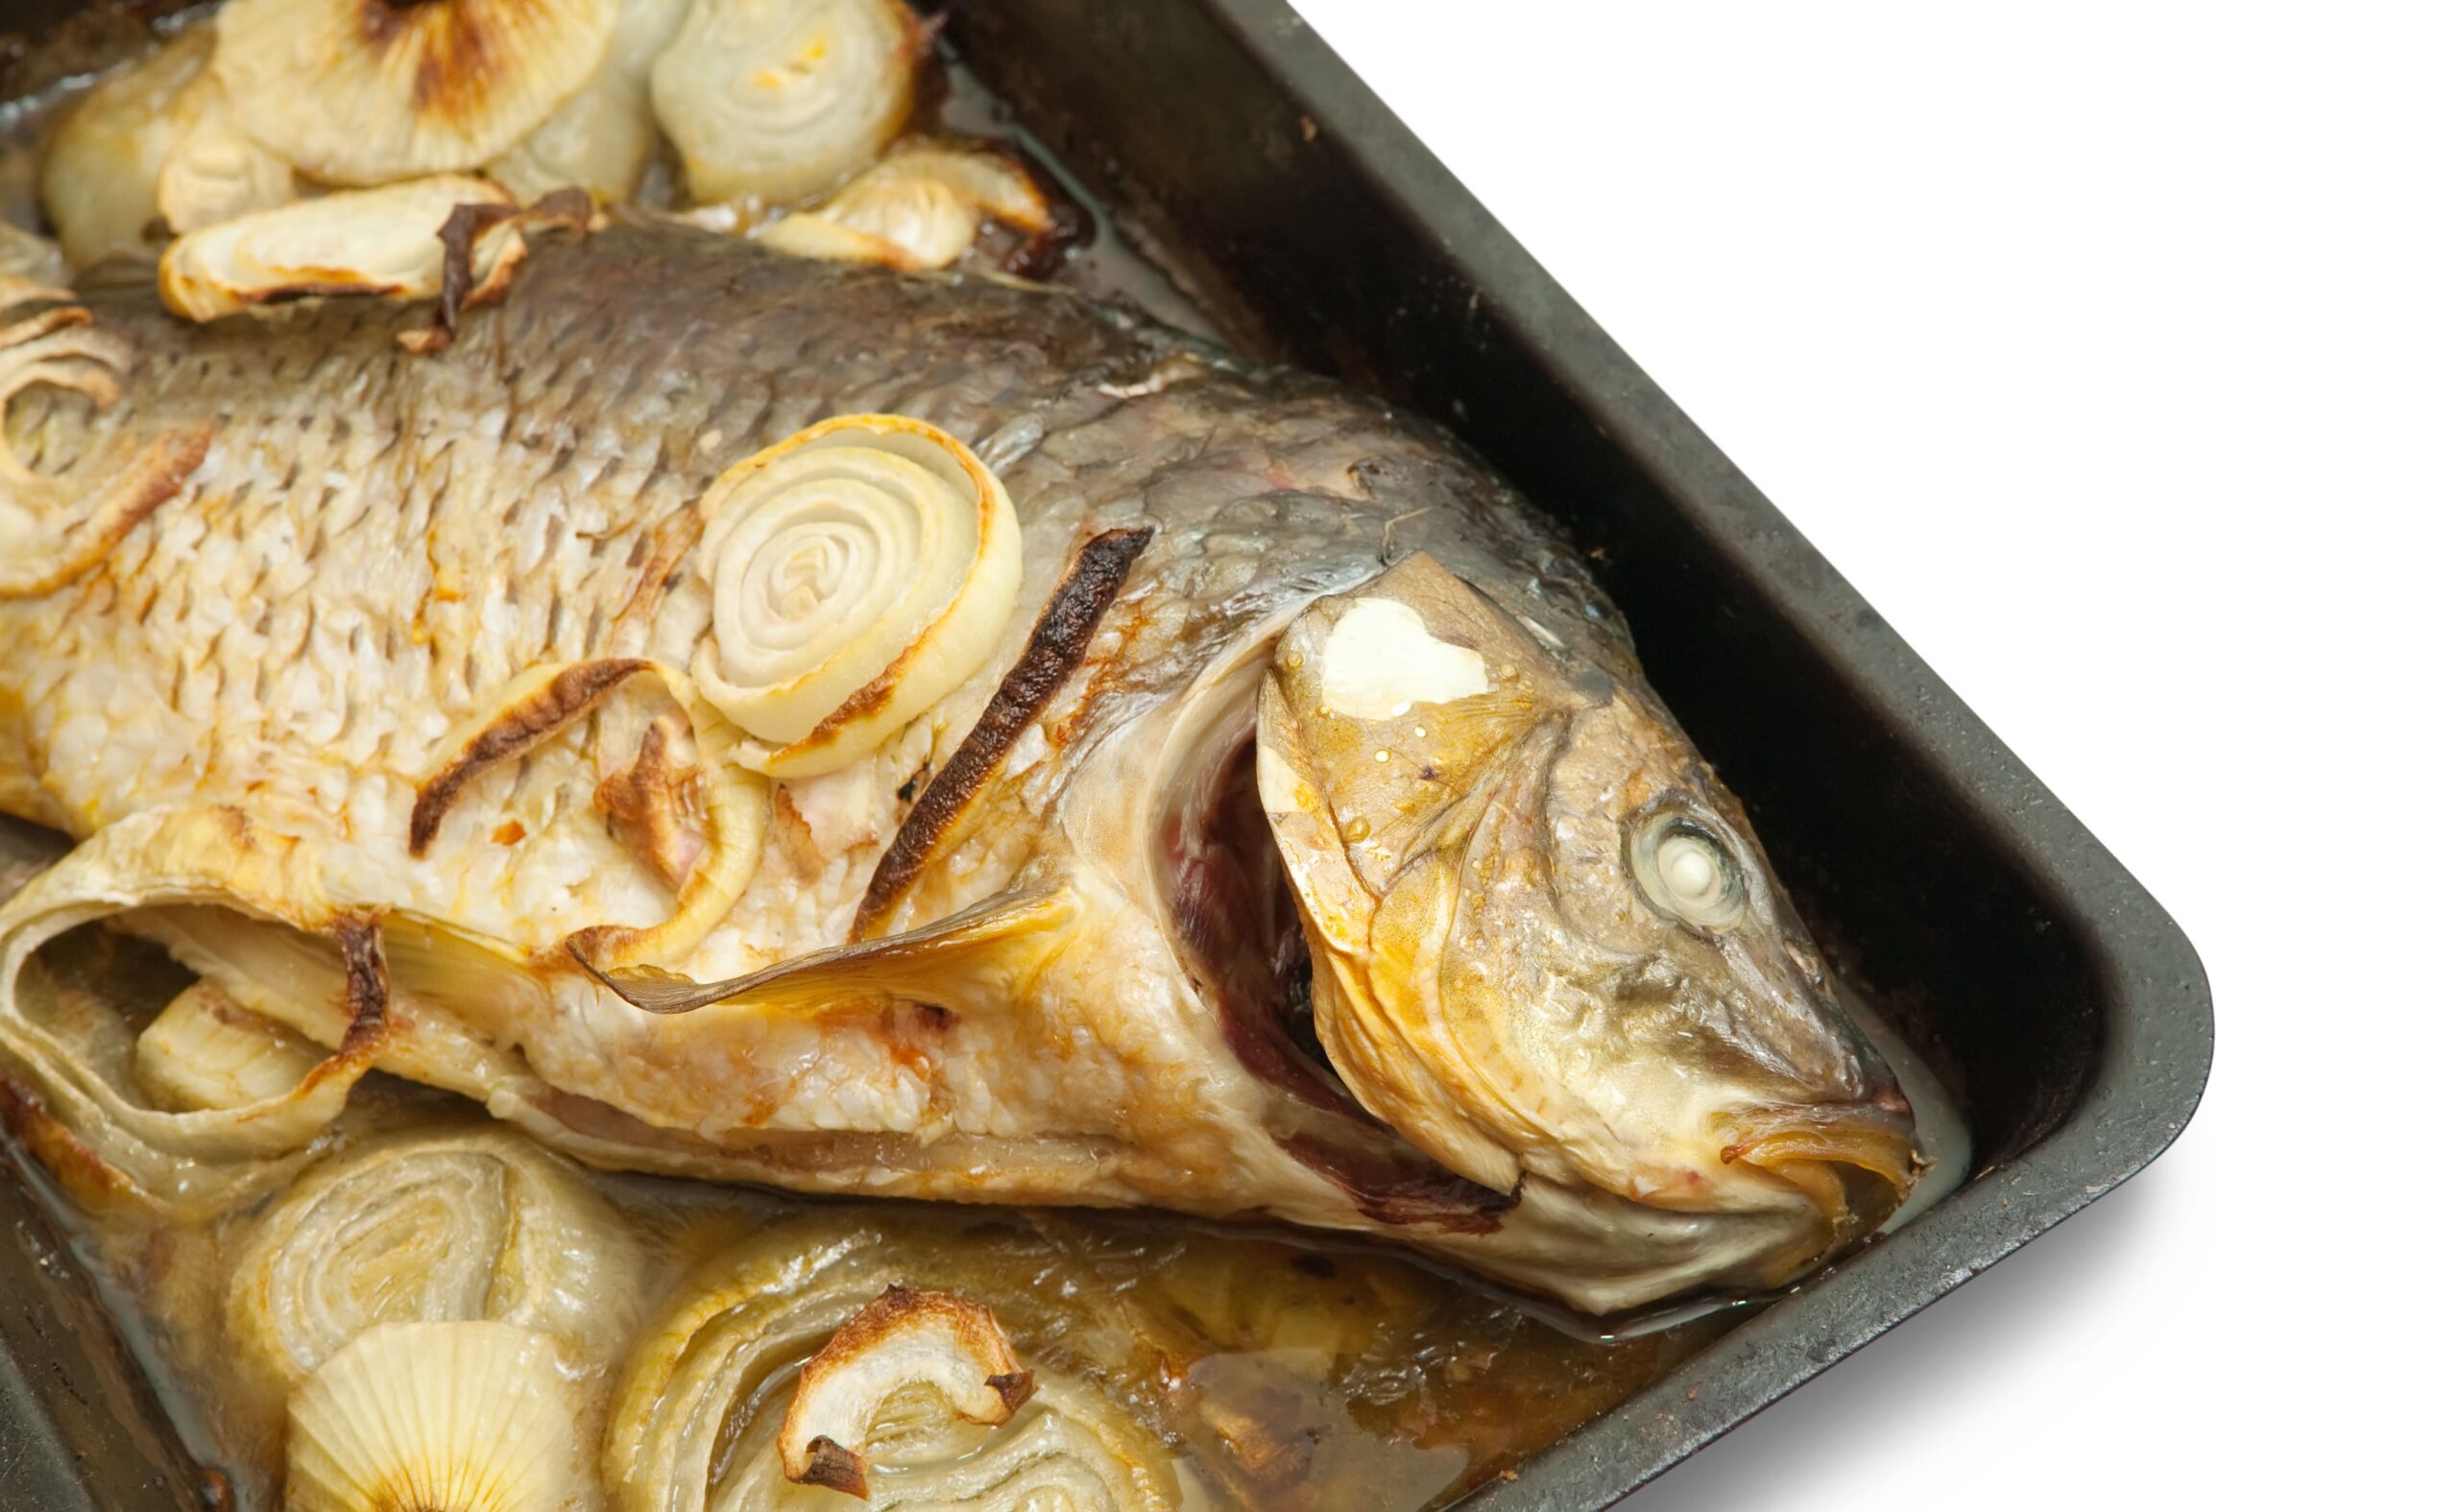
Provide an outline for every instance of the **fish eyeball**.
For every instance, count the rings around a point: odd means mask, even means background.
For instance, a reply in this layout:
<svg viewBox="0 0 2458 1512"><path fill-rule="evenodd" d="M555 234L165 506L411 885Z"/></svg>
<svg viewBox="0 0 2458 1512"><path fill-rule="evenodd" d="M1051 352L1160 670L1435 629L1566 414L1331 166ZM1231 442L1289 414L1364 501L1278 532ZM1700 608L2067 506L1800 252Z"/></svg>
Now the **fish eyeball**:
<svg viewBox="0 0 2458 1512"><path fill-rule="evenodd" d="M1740 917L1747 900L1747 887L1728 849L1700 826L1681 818L1662 817L1632 828L1627 848L1628 866L1643 895L1658 910L1687 924L1710 928L1728 924Z"/></svg>

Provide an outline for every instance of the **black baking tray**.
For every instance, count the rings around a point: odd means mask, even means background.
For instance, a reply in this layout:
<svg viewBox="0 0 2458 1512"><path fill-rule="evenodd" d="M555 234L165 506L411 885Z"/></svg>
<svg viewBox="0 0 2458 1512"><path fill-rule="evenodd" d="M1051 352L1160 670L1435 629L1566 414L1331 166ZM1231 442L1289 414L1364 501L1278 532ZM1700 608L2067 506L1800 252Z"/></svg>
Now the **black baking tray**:
<svg viewBox="0 0 2458 1512"><path fill-rule="evenodd" d="M953 47L1240 346L1339 375L1446 422L1592 549L1654 683L1749 809L1780 870L1838 964L1946 1074L1972 1126L1975 1176L1913 1223L1743 1324L1671 1375L1470 1499L1479 1512L1600 1508L1662 1471L2137 1172L2176 1137L2196 1106L2213 1053L2207 980L2169 916L1280 0L953 0L946 21ZM0 1182L0 1508L206 1507L215 1494L186 1463L116 1332L26 1194ZM31 30L84 7L72 0L0 5L0 30Z"/></svg>

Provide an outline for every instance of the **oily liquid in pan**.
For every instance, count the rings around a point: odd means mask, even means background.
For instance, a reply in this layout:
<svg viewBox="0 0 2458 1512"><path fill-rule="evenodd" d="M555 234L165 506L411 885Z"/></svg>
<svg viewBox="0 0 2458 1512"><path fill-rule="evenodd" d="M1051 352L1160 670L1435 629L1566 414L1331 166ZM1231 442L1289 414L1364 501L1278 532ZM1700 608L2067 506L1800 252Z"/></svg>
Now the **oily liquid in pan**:
<svg viewBox="0 0 2458 1512"><path fill-rule="evenodd" d="M1295 1454L1302 1476L1257 1469L1214 1492L1221 1505L1265 1497L1274 1506L1424 1506L1486 1478L1661 1374L1723 1330L1719 1318L1607 1344L1580 1338L1502 1298L1370 1247L1321 1247L1281 1231L1234 1232L1161 1217L816 1201L708 1184L590 1172L585 1178L643 1249L639 1297L607 1299L602 1331L584 1341L596 1419L639 1327L696 1266L746 1240L812 1213L850 1214L892 1236L909 1233L944 1246L933 1261L970 1296L1005 1313L1018 1287L1094 1290L1109 1306L1140 1309L1172 1340L1175 1380L1126 1383L1121 1391L1163 1432L1201 1442L1234 1412L1244 1456L1258 1464ZM130 1216L98 1219L55 1203L199 1458L228 1474L243 1507L278 1504L282 1393L231 1364L240 1349L226 1312L230 1275L267 1203L194 1226ZM29 990L56 996L66 1012L125 1019L133 1035L188 978L153 945L91 926L47 946ZM483 1115L460 1100L378 1076L361 1088L325 1162L403 1130L484 1127ZM730 1455L774 1455L758 1427L775 1416L791 1378L747 1390ZM1020 1277L1012 1259L1028 1237L1056 1255Z"/></svg>
<svg viewBox="0 0 2458 1512"><path fill-rule="evenodd" d="M698 1266L752 1236L816 1213L855 1213L882 1230L944 1247L941 1262L974 1298L998 1308L1022 1286L1097 1289L1148 1312L1185 1345L1162 1376L1126 1391L1151 1428L1198 1447L1233 1415L1259 1465L1195 1463L1226 1504L1348 1507L1434 1504L1495 1475L1661 1375L1729 1325L1747 1305L1719 1300L1651 1310L1639 1319L1588 1319L1447 1277L1388 1251L1298 1236L1226 1233L1176 1218L936 1210L914 1205L817 1202L714 1186L594 1173L585 1178L643 1246L640 1296L609 1310L589 1350L594 1425L639 1325ZM279 1490L281 1394L230 1372L224 1302L231 1263L264 1211L257 1203L196 1228L133 1218L92 1219L56 1204L199 1457L229 1474L241 1506L276 1505ZM152 948L97 927L57 941L39 962L46 988L137 1028L183 984L186 976ZM470 1127L481 1116L468 1104L376 1076L360 1088L325 1161L408 1129ZM1093 252L1071 263L1062 280L1151 307L1182 325L1200 320L1166 279L1124 249L1115 226L1100 220ZM1889 1044L1936 1164L1904 1213L1960 1178L1951 1111L1909 1054ZM789 1377L753 1383L737 1409L724 1463L771 1452L760 1430L780 1410ZM954 70L946 121L1012 135L995 103ZM1056 1249L1058 1259L1027 1277L1006 1262L1027 1243ZM0 848L0 895L19 880Z"/></svg>

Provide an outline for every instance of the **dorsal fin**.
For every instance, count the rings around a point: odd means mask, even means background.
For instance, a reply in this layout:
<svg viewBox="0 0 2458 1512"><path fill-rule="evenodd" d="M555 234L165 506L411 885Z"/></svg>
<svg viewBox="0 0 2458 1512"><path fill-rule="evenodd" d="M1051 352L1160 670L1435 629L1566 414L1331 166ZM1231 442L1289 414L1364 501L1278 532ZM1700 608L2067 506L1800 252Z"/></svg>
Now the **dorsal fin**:
<svg viewBox="0 0 2458 1512"><path fill-rule="evenodd" d="M1041 880L1021 883L943 920L892 936L852 944L790 959L732 979L705 984L655 967L598 968L575 946L571 954L598 980L634 1006L656 1014L681 1014L720 1002L759 1005L821 1012L847 1000L871 1002L885 995L929 997L960 978L1005 971L1027 971L1037 965L1076 912L1075 894L1060 882Z"/></svg>

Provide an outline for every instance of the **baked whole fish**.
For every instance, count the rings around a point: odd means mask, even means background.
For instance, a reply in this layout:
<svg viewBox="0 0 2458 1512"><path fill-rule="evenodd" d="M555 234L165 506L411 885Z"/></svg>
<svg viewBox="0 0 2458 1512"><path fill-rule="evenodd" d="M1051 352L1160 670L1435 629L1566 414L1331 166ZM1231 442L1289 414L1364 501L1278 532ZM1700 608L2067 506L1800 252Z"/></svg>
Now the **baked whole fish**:
<svg viewBox="0 0 2458 1512"><path fill-rule="evenodd" d="M87 1200L205 1205L284 1170L370 1068L452 1090L590 1163L821 1191L1000 1203L1141 1205L1381 1236L1590 1310L1790 1278L1867 1232L1898 1203L1917 1163L1904 1096L1845 1015L1740 809L1645 684L1618 617L1553 527L1439 431L1323 380L1265 370L1079 296L985 276L923 277L802 260L689 228L629 223L537 238L502 303L466 313L447 350L413 356L397 303L313 300L199 326L166 315L150 284L19 303L1 337L11 450L0 485L0 809L67 833L76 848L0 912L0 1052L12 1129ZM43 941L100 916L168 945L218 1023L313 1068L225 1096L164 1100L44 1014L34 957Z"/></svg>

